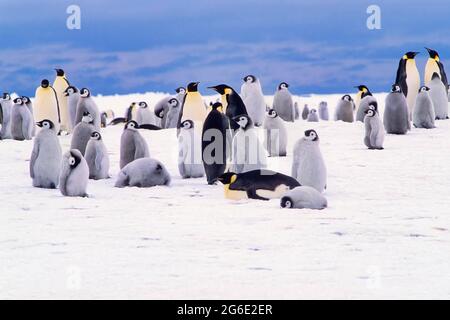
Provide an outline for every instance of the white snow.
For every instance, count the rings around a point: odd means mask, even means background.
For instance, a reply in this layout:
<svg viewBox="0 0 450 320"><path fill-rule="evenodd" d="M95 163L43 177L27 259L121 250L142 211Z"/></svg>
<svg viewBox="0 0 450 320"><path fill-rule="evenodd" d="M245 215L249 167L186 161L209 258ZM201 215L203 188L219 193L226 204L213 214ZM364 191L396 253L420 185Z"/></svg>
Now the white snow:
<svg viewBox="0 0 450 320"><path fill-rule="evenodd" d="M363 144L363 125L359 123L324 122L312 123L298 121L288 125L290 154L285 158L271 158L268 165L271 169L289 174L293 145L306 129L316 128L321 140L321 147L328 169L328 209L321 211L279 209L278 199L267 202L253 200L234 202L224 199L222 185L208 186L205 179L181 180L177 168L177 138L174 130L142 131L149 143L151 156L165 163L173 177L172 186L143 189L132 188L118 189L113 187L119 168L119 145L122 126L109 127L101 131L110 153L112 180L90 181L87 199L63 197L58 191L32 188L28 170L32 142L0 141L0 298L95 298L227 299L370 298L450 298L450 178L450 121L437 121L437 130L414 129L406 136L386 136L384 151L369 151ZM163 94L96 97L101 110L113 108L120 117L130 102L142 99L154 105ZM332 110L341 95L296 97L302 110L304 102L317 107L320 100L327 101ZM71 140L69 136L60 138L64 149L68 149ZM380 104L384 103L385 94L376 94ZM269 104L273 97L266 97Z"/></svg>

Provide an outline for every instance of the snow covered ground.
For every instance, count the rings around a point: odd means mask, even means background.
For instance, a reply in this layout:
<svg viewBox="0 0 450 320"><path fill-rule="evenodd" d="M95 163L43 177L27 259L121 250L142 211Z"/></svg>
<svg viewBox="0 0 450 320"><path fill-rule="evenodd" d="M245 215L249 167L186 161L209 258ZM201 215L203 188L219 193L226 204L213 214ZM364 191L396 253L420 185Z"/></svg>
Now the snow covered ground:
<svg viewBox="0 0 450 320"><path fill-rule="evenodd" d="M438 122L435 130L414 130L406 136L386 136L384 151L368 151L363 144L363 125L332 122L310 123L299 121L289 125L289 151L306 129L316 128L321 140L321 147L328 169L328 209L321 211L279 209L279 200L265 202L252 200L235 202L224 199L222 185L207 186L204 179L183 180L179 177L176 160L177 142L174 130L148 131L143 132L150 146L151 155L165 163L174 178L171 187L117 189L113 187L119 168L119 143L122 126L109 127L101 131L111 156L113 178L105 181L91 181L88 190L91 197L86 199L65 198L56 190L32 189L28 171L32 142L0 141L0 298L84 298L241 299L357 298L450 298L450 121ZM112 108L121 116L130 102L143 99L153 104L159 100L161 93L140 95L97 97L97 102L102 110ZM315 106L322 100L327 101L332 110L341 95L296 97L301 107L306 103ZM292 152L285 158L269 159L270 169L290 174ZM61 137L64 151L69 147L71 137ZM383 106L385 94L377 94L379 101Z"/></svg>

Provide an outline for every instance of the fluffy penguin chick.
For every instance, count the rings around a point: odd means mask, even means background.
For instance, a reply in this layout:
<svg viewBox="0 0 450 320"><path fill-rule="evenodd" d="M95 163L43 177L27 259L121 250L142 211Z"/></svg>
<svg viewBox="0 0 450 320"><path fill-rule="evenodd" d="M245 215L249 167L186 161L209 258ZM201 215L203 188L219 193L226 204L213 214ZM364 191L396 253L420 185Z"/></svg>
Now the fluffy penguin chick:
<svg viewBox="0 0 450 320"><path fill-rule="evenodd" d="M32 140L32 134L34 125L31 113L21 98L16 98L14 101L14 105L12 109L11 116L11 134L13 139L21 141L26 140Z"/></svg>
<svg viewBox="0 0 450 320"><path fill-rule="evenodd" d="M317 110L315 109L311 109L308 116L307 121L310 122L319 122L319 118L317 112Z"/></svg>
<svg viewBox="0 0 450 320"><path fill-rule="evenodd" d="M319 192L315 189L311 187L307 186L300 186L286 192L282 198L280 204L282 208L308 209L321 210L327 208L327 199Z"/></svg>
<svg viewBox="0 0 450 320"><path fill-rule="evenodd" d="M125 126L124 130L121 137L120 154L120 169L124 168L127 164L137 159L141 158L145 158L150 156L148 146L146 141L138 131L139 125L134 121L129 121Z"/></svg>
<svg viewBox="0 0 450 320"><path fill-rule="evenodd" d="M309 108L307 104L305 104L302 112L302 118L303 120L307 120L308 118L308 116L310 112Z"/></svg>
<svg viewBox="0 0 450 320"><path fill-rule="evenodd" d="M1 122L0 140L8 139L12 139L11 132L11 115L13 104L11 97L9 93L3 93L3 95L1 99L0 100L0 109L2 117Z"/></svg>
<svg viewBox="0 0 450 320"><path fill-rule="evenodd" d="M89 168L89 178L94 180L105 179L109 178L109 169L110 165L109 156L105 145L99 132L95 131L91 133L91 137L87 145L86 150L85 158Z"/></svg>
<svg viewBox="0 0 450 320"><path fill-rule="evenodd" d="M190 120L186 120L181 123L180 133L178 137L178 147L179 151L178 158L178 166L180 174L183 179L188 178L198 178L204 176L204 168L202 162L202 156L201 133L194 126L194 122Z"/></svg>
<svg viewBox="0 0 450 320"><path fill-rule="evenodd" d="M252 75L248 75L243 78L244 82L241 87L241 96L244 103L246 107L248 114L256 127L262 125L266 108L266 105L260 82L258 78Z"/></svg>
<svg viewBox="0 0 450 320"><path fill-rule="evenodd" d="M376 107L377 110L377 102L376 98L371 95L369 95L364 97L363 97L360 103L358 110L357 109L356 121L364 122L364 119L366 115L367 110L369 110L370 106L371 105Z"/></svg>
<svg viewBox="0 0 450 320"><path fill-rule="evenodd" d="M366 111L366 116L364 120L365 128L365 135L364 142L366 146L370 149L376 149L381 150L383 149L383 145L385 133L383 124L376 110L374 105L369 105L370 109Z"/></svg>
<svg viewBox="0 0 450 320"><path fill-rule="evenodd" d="M388 94L386 98L383 122L387 133L392 134L406 134L411 127L409 119L409 113L406 99L404 95L401 91L401 87L395 83L392 87L391 93Z"/></svg>
<svg viewBox="0 0 450 320"><path fill-rule="evenodd" d="M79 91L76 87L72 86L68 86L64 92L64 96L68 97L67 98L67 104L70 121L71 129L72 130L74 129L77 123L76 120L77 113L77 109L80 98L80 93Z"/></svg>
<svg viewBox="0 0 450 320"><path fill-rule="evenodd" d="M94 120L91 114L85 111L81 122L77 124L73 131L71 143L71 149L78 149L83 156L85 153L87 144L91 137L91 135L96 129L94 125Z"/></svg>
<svg viewBox="0 0 450 320"><path fill-rule="evenodd" d="M324 121L328 121L329 119L329 115L328 106L327 102L323 101L319 103L319 115L320 119Z"/></svg>
<svg viewBox="0 0 450 320"><path fill-rule="evenodd" d="M118 176L115 186L121 188L129 186L130 187L136 187L145 188L160 185L169 185L171 180L170 175L163 164L157 160L149 158L142 158L134 161L125 166L121 171Z"/></svg>
<svg viewBox="0 0 450 320"><path fill-rule="evenodd" d="M274 157L280 156L282 157L286 156L287 141L288 137L286 128L283 120L279 117L277 113L274 109L270 109L267 114L263 125L264 131L264 146L268 152L269 156Z"/></svg>
<svg viewBox="0 0 450 320"><path fill-rule="evenodd" d="M76 149L72 149L65 154L62 161L62 167L59 186L61 192L64 196L77 197L86 197L88 196L86 191L89 178L89 169L86 161L80 151Z"/></svg>
<svg viewBox="0 0 450 320"><path fill-rule="evenodd" d="M444 120L448 119L448 107L449 109L448 102L447 89L443 83L438 73L434 73L431 80L428 85L430 89L429 94L434 106L436 120Z"/></svg>
<svg viewBox="0 0 450 320"><path fill-rule="evenodd" d="M435 113L433 103L429 94L429 88L423 85L420 89L416 99L416 103L414 107L413 116L413 123L416 128L421 128L430 129L435 128Z"/></svg>
<svg viewBox="0 0 450 320"><path fill-rule="evenodd" d="M36 136L34 140L34 144L30 162L30 176L33 182L32 183L34 187L43 188L54 189L58 186L61 167L62 155L62 151L53 122L47 119L46 119L37 123L38 127L42 128Z"/></svg>
<svg viewBox="0 0 450 320"><path fill-rule="evenodd" d="M80 123L83 117L86 112L92 116L93 120L93 124L96 130L100 130L101 125L101 121L99 109L93 98L89 89L85 88L80 90L80 98L77 107L76 120L76 124Z"/></svg>
<svg viewBox="0 0 450 320"><path fill-rule="evenodd" d="M354 122L354 107L355 105L353 100L350 95L344 95L339 101L336 108L335 113L335 120L337 121L341 121L350 123Z"/></svg>
<svg viewBox="0 0 450 320"><path fill-rule="evenodd" d="M274 96L273 104L273 108L282 120L290 122L294 122L296 118L296 114L292 96L289 90L289 85L285 82L280 83Z"/></svg>
<svg viewBox="0 0 450 320"><path fill-rule="evenodd" d="M176 98L172 98L167 101L168 108L167 115L165 123L165 128L175 128L177 127L179 116L180 118L181 105L180 101Z"/></svg>
<svg viewBox="0 0 450 320"><path fill-rule="evenodd" d="M146 102L141 102L138 104L139 108L137 111L136 117L136 121L140 126L143 125L148 124L155 125L156 122L155 119L154 113L151 112Z"/></svg>
<svg viewBox="0 0 450 320"><path fill-rule="evenodd" d="M327 171L319 145L319 138L317 132L314 130L306 130L303 138L299 139L296 143L294 147L292 170L292 175L301 185L308 186L315 188L317 191L322 192L326 189L327 181Z"/></svg>

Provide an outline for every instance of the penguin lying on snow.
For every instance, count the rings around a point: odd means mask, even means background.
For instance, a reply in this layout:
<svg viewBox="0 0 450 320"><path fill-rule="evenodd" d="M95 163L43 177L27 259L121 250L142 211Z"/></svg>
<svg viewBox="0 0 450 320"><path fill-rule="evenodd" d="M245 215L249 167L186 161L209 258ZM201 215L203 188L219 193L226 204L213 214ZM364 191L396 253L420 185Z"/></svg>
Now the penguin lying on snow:
<svg viewBox="0 0 450 320"><path fill-rule="evenodd" d="M300 186L286 192L281 199L281 203L280 204L282 208L308 209L320 210L324 209L328 206L326 198L319 192L315 189L311 187L305 186Z"/></svg>
<svg viewBox="0 0 450 320"><path fill-rule="evenodd" d="M280 198L287 191L296 187L300 186L297 180L289 176L269 170L255 170L238 174L232 172L226 172L217 179L224 185L225 193L225 198L233 200L251 199L266 200Z"/></svg>
<svg viewBox="0 0 450 320"><path fill-rule="evenodd" d="M157 160L149 158L141 158L130 163L123 168L119 174L116 182L115 187L121 188L129 186L130 187L136 187L145 188L160 185L169 185L171 180L170 175L163 164Z"/></svg>
<svg viewBox="0 0 450 320"><path fill-rule="evenodd" d="M62 163L62 167L60 179L59 186L61 192L64 196L77 197L88 197L86 191L89 178L89 169L86 161L80 151L76 149L72 149L64 155Z"/></svg>

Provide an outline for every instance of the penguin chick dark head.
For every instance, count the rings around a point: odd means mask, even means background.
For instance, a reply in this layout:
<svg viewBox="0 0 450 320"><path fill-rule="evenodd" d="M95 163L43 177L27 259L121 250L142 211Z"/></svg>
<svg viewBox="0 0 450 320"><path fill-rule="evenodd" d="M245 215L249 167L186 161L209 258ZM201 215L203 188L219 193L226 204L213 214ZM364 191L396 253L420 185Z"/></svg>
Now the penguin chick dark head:
<svg viewBox="0 0 450 320"><path fill-rule="evenodd" d="M194 122L191 120L186 120L181 123L181 128L187 130L193 128L194 128Z"/></svg>
<svg viewBox="0 0 450 320"><path fill-rule="evenodd" d="M289 85L285 82L283 82L279 84L278 89L278 90L285 89L289 88Z"/></svg>
<svg viewBox="0 0 450 320"><path fill-rule="evenodd" d="M101 140L102 138L101 134L99 132L95 131L91 133L91 139L94 140Z"/></svg>
<svg viewBox="0 0 450 320"><path fill-rule="evenodd" d="M217 92L222 95L229 94L230 94L234 91L230 86L223 84L218 85L209 87L208 88L213 90Z"/></svg>
<svg viewBox="0 0 450 320"><path fill-rule="evenodd" d="M138 103L139 107L144 108L144 109L148 107L148 104L145 102L143 101Z"/></svg>
<svg viewBox="0 0 450 320"><path fill-rule="evenodd" d="M69 86L69 88L68 86L64 92L64 96L69 96L74 94L78 92L78 89L77 88L73 86Z"/></svg>
<svg viewBox="0 0 450 320"><path fill-rule="evenodd" d="M37 126L41 128L48 129L53 129L54 127L54 125L52 121L47 119L45 119L41 121L36 123Z"/></svg>
<svg viewBox="0 0 450 320"><path fill-rule="evenodd" d="M376 113L376 110L372 109L369 109L365 111L365 114L369 117L374 117Z"/></svg>
<svg viewBox="0 0 450 320"><path fill-rule="evenodd" d="M176 98L172 98L168 101L168 105L171 107L177 107L179 103L177 99Z"/></svg>
<svg viewBox="0 0 450 320"><path fill-rule="evenodd" d="M393 84L391 90L392 93L402 93L402 91L401 87L397 84Z"/></svg>
<svg viewBox="0 0 450 320"><path fill-rule="evenodd" d="M277 112L273 109L270 109L267 111L268 117L273 118L279 117L278 116Z"/></svg>
<svg viewBox="0 0 450 320"><path fill-rule="evenodd" d="M316 114L317 112L317 110L315 109L311 109L310 112L310 114Z"/></svg>
<svg viewBox="0 0 450 320"><path fill-rule="evenodd" d="M438 52L432 49L424 47L428 51L429 55L430 58L433 59L437 61L441 60L440 59Z"/></svg>
<svg viewBox="0 0 450 320"><path fill-rule="evenodd" d="M256 77L253 75L248 75L243 78L244 82L249 83L254 83L256 81Z"/></svg>
<svg viewBox="0 0 450 320"><path fill-rule="evenodd" d="M419 93L423 92L427 92L430 91L430 88L426 86L422 86L419 90Z"/></svg>
<svg viewBox="0 0 450 320"><path fill-rule="evenodd" d="M82 156L79 150L75 149L71 149L73 150L70 150L70 155L68 161L71 168L73 169L77 167L81 161L81 158Z"/></svg>
<svg viewBox="0 0 450 320"><path fill-rule="evenodd" d="M58 77L63 77L65 74L64 70L62 69L55 69L56 73Z"/></svg>
<svg viewBox="0 0 450 320"><path fill-rule="evenodd" d="M293 206L293 201L290 197L286 196L285 196L281 198L281 202L280 204L282 208L292 208Z"/></svg>
<svg viewBox="0 0 450 320"><path fill-rule="evenodd" d="M49 81L50 80L44 79L41 81L41 87L44 88L48 88L50 84Z"/></svg>
<svg viewBox="0 0 450 320"><path fill-rule="evenodd" d="M218 102L214 102L216 103L211 103L210 105L212 109L212 110L216 110L220 112L223 112L223 107L222 103Z"/></svg>
<svg viewBox="0 0 450 320"><path fill-rule="evenodd" d="M318 141L319 139L319 137L316 131L311 129L312 130L306 130L305 133L305 138L310 141Z"/></svg>
<svg viewBox="0 0 450 320"><path fill-rule="evenodd" d="M3 92L2 99L5 100L11 100L10 94L5 92L4 94Z"/></svg>
<svg viewBox="0 0 450 320"><path fill-rule="evenodd" d="M187 92L198 92L198 88L199 82L192 82L188 84L187 88Z"/></svg>
<svg viewBox="0 0 450 320"><path fill-rule="evenodd" d="M31 102L30 98L26 96L22 96L21 99L22 97L23 103L27 104L27 103Z"/></svg>
<svg viewBox="0 0 450 320"><path fill-rule="evenodd" d="M133 120L130 120L132 121L127 122L124 129L139 129L139 126L137 122Z"/></svg>
<svg viewBox="0 0 450 320"><path fill-rule="evenodd" d="M82 98L86 98L90 97L91 94L89 89L87 88L82 88L80 91L80 95Z"/></svg>
<svg viewBox="0 0 450 320"><path fill-rule="evenodd" d="M352 97L349 95L345 95L340 99L343 100L350 102L353 101Z"/></svg>
<svg viewBox="0 0 450 320"><path fill-rule="evenodd" d="M368 108L373 110L378 111L378 103L375 101L371 102L368 106Z"/></svg>
<svg viewBox="0 0 450 320"><path fill-rule="evenodd" d="M232 172L226 172L217 178L218 181L225 185L231 184L232 183L236 180L237 176L236 173Z"/></svg>
<svg viewBox="0 0 450 320"><path fill-rule="evenodd" d="M238 124L241 129L246 130L252 126L253 125L252 121L248 115L240 115L233 118L233 120Z"/></svg>
<svg viewBox="0 0 450 320"><path fill-rule="evenodd" d="M17 97L19 98L16 98L13 100L14 104L18 105L22 105L23 103L23 101L21 97Z"/></svg>
<svg viewBox="0 0 450 320"><path fill-rule="evenodd" d="M418 52L408 52L401 58L404 60L410 60L415 59L415 57L420 53Z"/></svg>
<svg viewBox="0 0 450 320"><path fill-rule="evenodd" d="M175 90L177 94L185 94L186 92L186 88L182 87L179 87Z"/></svg>
<svg viewBox="0 0 450 320"><path fill-rule="evenodd" d="M92 115L88 112L85 112L83 113L82 122L90 124L91 122L92 124L94 120Z"/></svg>

